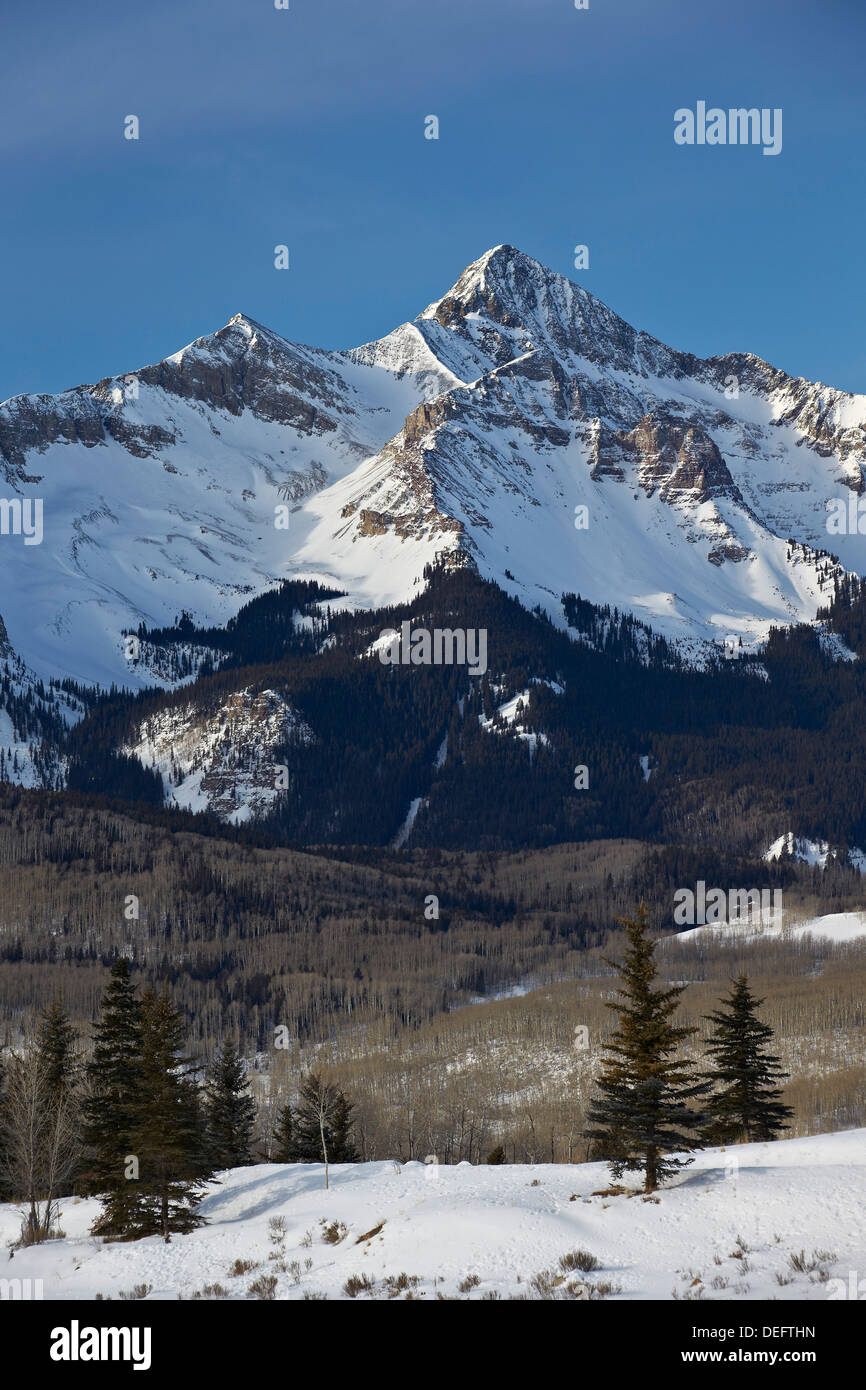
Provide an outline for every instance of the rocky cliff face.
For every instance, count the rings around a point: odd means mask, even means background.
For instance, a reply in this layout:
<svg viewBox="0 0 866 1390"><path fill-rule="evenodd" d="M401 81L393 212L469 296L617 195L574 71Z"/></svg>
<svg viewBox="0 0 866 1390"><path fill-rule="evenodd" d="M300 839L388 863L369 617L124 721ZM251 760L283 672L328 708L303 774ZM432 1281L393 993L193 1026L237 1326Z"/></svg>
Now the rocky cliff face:
<svg viewBox="0 0 866 1390"><path fill-rule="evenodd" d="M446 543L460 548L485 575L501 582L507 567L520 597L556 612L550 597L571 586L596 601L615 601L673 636L719 637L722 628L760 639L770 622L809 618L827 593L828 575L826 506L839 489L861 491L866 433L866 401L788 376L747 354L701 360L636 330L587 292L510 247L498 247L466 269L450 292L414 322L430 351L459 382L416 410L378 458L356 470L343 517L376 517L375 530L355 529L352 540L375 536L379 555L399 556L387 539L435 544L445 536L444 517L457 523ZM833 546L851 569L863 563L856 545L834 537ZM573 535L572 514L581 505L589 514L580 541ZM783 544L790 535L807 547L792 561ZM719 603L719 570L724 571L724 602Z"/></svg>
<svg viewBox="0 0 866 1390"><path fill-rule="evenodd" d="M272 809L279 795L289 789L289 768L278 761L280 750L294 743L314 742L314 735L281 694L271 690L246 689L230 694L218 708L206 710L189 703L144 720L134 739L123 751L136 757L146 767L160 772L168 804L194 811L205 811L236 825L264 817Z"/></svg>

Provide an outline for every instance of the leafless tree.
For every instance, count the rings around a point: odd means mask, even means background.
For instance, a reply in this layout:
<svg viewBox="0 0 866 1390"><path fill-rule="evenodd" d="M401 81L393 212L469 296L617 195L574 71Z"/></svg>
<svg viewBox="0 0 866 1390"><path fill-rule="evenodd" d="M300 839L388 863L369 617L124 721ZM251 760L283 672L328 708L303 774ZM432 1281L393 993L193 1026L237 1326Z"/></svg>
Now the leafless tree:
<svg viewBox="0 0 866 1390"><path fill-rule="evenodd" d="M80 1102L72 1089L51 1087L35 1051L8 1056L5 1069L4 1107L5 1137L3 1164L9 1186L24 1205L22 1239L29 1244L46 1240L56 1224L59 1197L74 1173L80 1156L78 1115Z"/></svg>

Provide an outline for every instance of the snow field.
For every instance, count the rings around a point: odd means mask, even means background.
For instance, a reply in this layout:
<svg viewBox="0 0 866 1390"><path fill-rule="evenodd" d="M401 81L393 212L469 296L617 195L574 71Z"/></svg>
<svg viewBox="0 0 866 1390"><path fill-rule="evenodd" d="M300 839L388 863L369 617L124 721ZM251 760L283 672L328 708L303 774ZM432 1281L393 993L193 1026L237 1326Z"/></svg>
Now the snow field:
<svg viewBox="0 0 866 1390"><path fill-rule="evenodd" d="M866 1129L706 1151L675 1182L652 1197L594 1195L611 1187L607 1165L442 1166L386 1161L334 1167L327 1192L321 1165L264 1165L225 1172L201 1205L209 1225L165 1244L156 1236L132 1243L104 1244L88 1234L99 1204L92 1200L62 1202L62 1239L15 1253L2 1269L6 1278L42 1279L45 1300L114 1299L144 1283L150 1300L189 1299L208 1285L220 1284L229 1299L245 1299L261 1276L275 1278L275 1299L347 1299L346 1281L365 1277L371 1286L356 1297L472 1298L537 1296L530 1281L545 1269L560 1277L559 1260L573 1250L588 1250L599 1262L592 1273L568 1273L565 1281L607 1287L607 1297L630 1300L686 1298L819 1301L850 1296L851 1272L866 1280ZM14 1206L0 1206L0 1237L6 1245L16 1237L20 1221ZM283 1218L284 1237L270 1227L273 1218ZM252 1268L232 1274L235 1261L251 1262ZM338 1239L333 1245L322 1238L330 1225Z"/></svg>

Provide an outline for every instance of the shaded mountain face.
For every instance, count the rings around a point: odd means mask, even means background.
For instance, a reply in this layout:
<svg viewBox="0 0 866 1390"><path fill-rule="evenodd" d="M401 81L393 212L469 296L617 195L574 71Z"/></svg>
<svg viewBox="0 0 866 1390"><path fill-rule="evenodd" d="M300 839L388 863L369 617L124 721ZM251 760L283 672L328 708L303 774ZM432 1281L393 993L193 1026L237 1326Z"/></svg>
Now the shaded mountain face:
<svg viewBox="0 0 866 1390"><path fill-rule="evenodd" d="M13 652L38 676L135 686L161 679L130 659L126 631L171 624L183 610L201 626L225 623L246 600L284 578L311 580L344 594L343 605L370 609L417 595L427 563L468 566L565 628L560 596L565 590L626 611L670 638L695 645L736 635L747 645L766 636L770 624L811 620L841 569L864 570L860 536L826 534L828 501L862 493L866 440L866 400L790 377L749 354L698 360L637 331L585 290L505 245L468 267L445 297L383 339L348 352L326 352L291 344L243 315L152 367L52 396L21 396L0 405L0 488L8 502L42 501L42 541L31 544L9 524L0 538L0 613Z"/></svg>

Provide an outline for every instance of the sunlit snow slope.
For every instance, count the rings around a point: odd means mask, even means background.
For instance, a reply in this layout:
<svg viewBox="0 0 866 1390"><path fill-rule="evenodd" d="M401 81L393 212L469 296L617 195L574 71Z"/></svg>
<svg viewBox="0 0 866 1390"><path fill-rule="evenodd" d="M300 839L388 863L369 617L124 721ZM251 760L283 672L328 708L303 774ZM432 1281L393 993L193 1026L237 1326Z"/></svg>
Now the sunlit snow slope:
<svg viewBox="0 0 866 1390"><path fill-rule="evenodd" d="M266 1165L224 1172L201 1206L209 1225L189 1235L105 1244L87 1235L99 1208L96 1200L61 1202L63 1238L18 1251L3 1275L41 1281L45 1300L116 1299L144 1282L149 1300L218 1296L243 1300L261 1276L273 1276L275 1299L348 1298L347 1281L367 1278L361 1299L426 1298L539 1297L535 1276L550 1270L556 1297L669 1300L678 1297L730 1300L826 1301L857 1297L866 1259L866 1130L708 1150L653 1202L599 1195L611 1185L606 1164L442 1166L382 1162L332 1167L330 1189L325 1191L322 1165ZM559 1260L579 1248L596 1257L597 1270L563 1278ZM0 1206L0 1237L6 1245L18 1235L21 1217L11 1206ZM334 1245L322 1240L324 1226L343 1222L346 1234ZM282 1217L286 1235L278 1251L268 1223ZM249 1261L245 1275L232 1273L236 1261ZM805 1267L795 1270L790 1260L802 1253ZM749 1260L737 1258L742 1241Z"/></svg>

